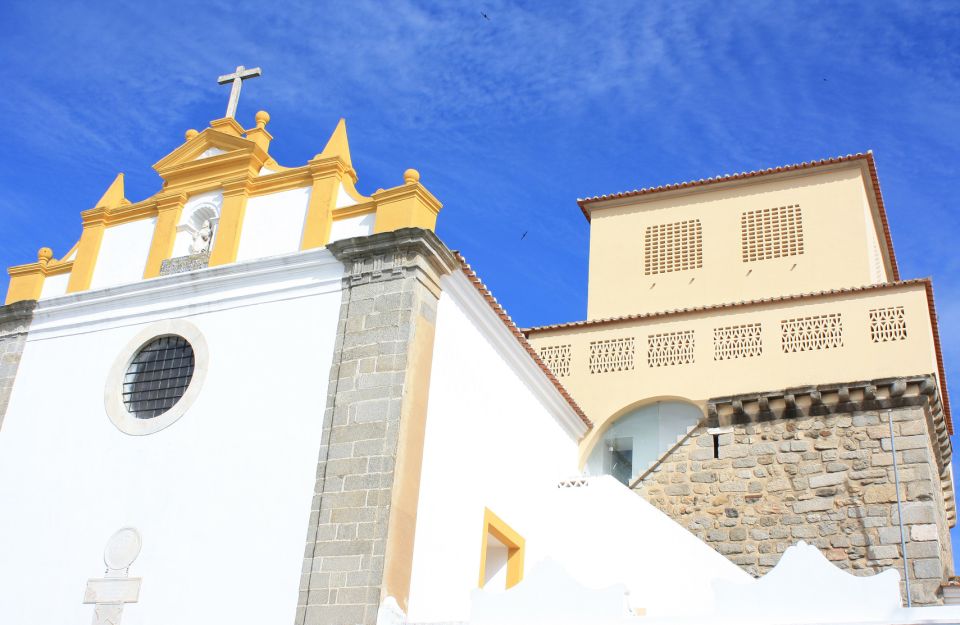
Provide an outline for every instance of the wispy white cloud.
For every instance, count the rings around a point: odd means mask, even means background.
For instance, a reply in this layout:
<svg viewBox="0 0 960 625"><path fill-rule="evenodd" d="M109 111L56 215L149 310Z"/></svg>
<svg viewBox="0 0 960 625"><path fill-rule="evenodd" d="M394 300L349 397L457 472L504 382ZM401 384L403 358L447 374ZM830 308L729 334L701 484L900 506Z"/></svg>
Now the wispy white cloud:
<svg viewBox="0 0 960 625"><path fill-rule="evenodd" d="M482 3L376 2L324 3L296 0L279 4L216 2L13 4L1 30L0 47L8 66L0 115L11 121L7 140L53 167L73 171L95 196L116 169L128 171L128 186L144 194L155 190L149 164L177 145L184 129L221 114L227 91L213 79L238 63L263 66L265 76L245 87L241 116L265 105L274 116L275 152L292 164L318 151L337 116L347 115L364 190L396 183L403 168L417 165L429 185L448 205L440 220L441 232L475 259L492 282L502 282L506 304L516 297L524 322L538 322L545 293L563 292L568 316L581 315L587 227L572 201L575 197L875 148L903 266L910 272L926 273L958 261L930 258L929 245L948 246L960 224L942 182L956 173L958 71L957 11L949 5L891 2L857 5L770 2L714 4L698 2ZM55 204L72 223L91 199L76 197ZM500 248L530 228L533 232L505 258ZM960 291L951 275L939 291ZM935 229L918 227L918 220L946 225Z"/></svg>

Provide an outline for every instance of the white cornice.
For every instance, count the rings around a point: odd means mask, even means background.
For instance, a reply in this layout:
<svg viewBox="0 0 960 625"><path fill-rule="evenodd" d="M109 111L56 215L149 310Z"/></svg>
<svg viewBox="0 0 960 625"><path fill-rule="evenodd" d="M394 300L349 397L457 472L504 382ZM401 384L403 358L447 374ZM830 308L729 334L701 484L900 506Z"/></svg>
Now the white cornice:
<svg viewBox="0 0 960 625"><path fill-rule="evenodd" d="M522 346L500 318L473 286L461 270L456 270L440 279L444 295L448 295L453 298L490 343L505 359L524 384L535 394L569 435L578 441L586 434L587 427L570 405Z"/></svg>
<svg viewBox="0 0 960 625"><path fill-rule="evenodd" d="M144 280L133 283L78 293L42 300L37 305L28 337L30 341L222 310L340 291L344 267L326 248L310 250Z"/></svg>

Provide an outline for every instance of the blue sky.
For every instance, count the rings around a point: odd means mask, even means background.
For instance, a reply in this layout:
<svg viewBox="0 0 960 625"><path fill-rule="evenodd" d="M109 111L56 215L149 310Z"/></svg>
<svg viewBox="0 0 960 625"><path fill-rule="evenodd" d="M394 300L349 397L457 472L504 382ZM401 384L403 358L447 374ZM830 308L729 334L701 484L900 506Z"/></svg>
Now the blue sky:
<svg viewBox="0 0 960 625"><path fill-rule="evenodd" d="M589 227L575 204L575 198L869 150L875 154L902 277L934 277L948 377L960 389L960 260L954 250L960 229L955 190L960 139L960 7L957 3L885 2L540 2L282 2L45 3L6 0L0 27L2 150L0 154L0 266L32 262L40 246L50 246L59 258L80 236L79 211L91 208L118 171L125 172L129 199L142 200L160 187L151 165L182 142L184 132L223 115L228 91L215 78L240 64L263 67L264 76L246 83L237 116L248 127L260 108L271 112L272 153L284 165L298 165L320 151L339 117L346 117L361 193L402 183L403 169L417 167L424 183L444 204L437 231L449 246L461 249L521 326L584 318Z"/></svg>

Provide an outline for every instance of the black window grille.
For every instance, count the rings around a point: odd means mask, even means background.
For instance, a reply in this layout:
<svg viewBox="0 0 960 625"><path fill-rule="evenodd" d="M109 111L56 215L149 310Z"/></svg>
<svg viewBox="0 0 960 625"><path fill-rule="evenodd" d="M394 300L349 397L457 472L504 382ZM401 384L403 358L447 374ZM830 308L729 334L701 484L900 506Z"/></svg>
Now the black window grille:
<svg viewBox="0 0 960 625"><path fill-rule="evenodd" d="M179 401L188 387L193 375L195 361L192 346L183 337L171 335L156 338L141 349L128 367L123 383L123 399L128 412L138 419L150 419L165 413Z"/></svg>

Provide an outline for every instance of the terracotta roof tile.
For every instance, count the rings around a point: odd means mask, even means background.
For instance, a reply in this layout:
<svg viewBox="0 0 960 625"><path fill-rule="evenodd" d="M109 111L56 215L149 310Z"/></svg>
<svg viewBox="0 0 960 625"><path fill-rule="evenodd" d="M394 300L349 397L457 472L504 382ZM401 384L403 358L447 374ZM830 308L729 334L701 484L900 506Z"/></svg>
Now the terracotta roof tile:
<svg viewBox="0 0 960 625"><path fill-rule="evenodd" d="M512 333L523 348L547 377L564 399L588 428L592 428L593 424L590 420L549 368L545 365L537 353L530 344L525 336L467 262L460 252L454 251L455 256L459 262L464 273L470 282L508 329Z"/></svg>
<svg viewBox="0 0 960 625"><path fill-rule="evenodd" d="M706 186L714 184L818 167L833 164L862 160L866 161L871 179L873 191L875 195L894 280L900 280L899 271L894 251L889 227L872 152L868 152L804 162L759 170L717 176L715 177L633 190L578 199L577 202L586 219L590 221L591 217L586 207L592 203L607 200L647 195L661 192Z"/></svg>

